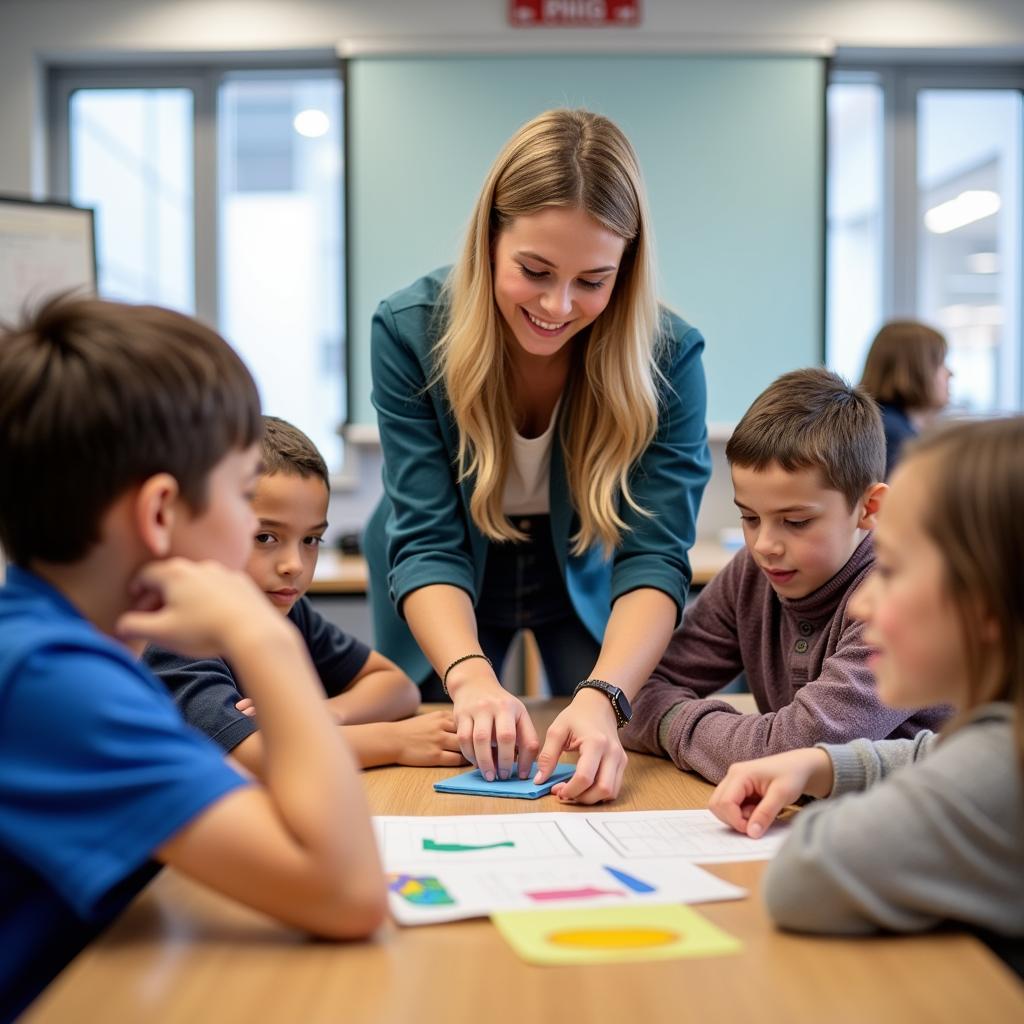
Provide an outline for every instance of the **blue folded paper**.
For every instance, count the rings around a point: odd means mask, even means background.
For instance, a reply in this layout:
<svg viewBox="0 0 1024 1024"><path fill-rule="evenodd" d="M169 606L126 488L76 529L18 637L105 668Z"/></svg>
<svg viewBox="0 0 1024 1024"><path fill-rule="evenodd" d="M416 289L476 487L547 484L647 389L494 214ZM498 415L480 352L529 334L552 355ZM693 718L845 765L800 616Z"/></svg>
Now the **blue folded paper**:
<svg viewBox="0 0 1024 1024"><path fill-rule="evenodd" d="M478 768L473 770L435 783L433 789L438 792L495 797L501 797L525 799L536 799L549 793L553 785L571 778L575 770L575 765L558 765L547 782L540 785L534 784L533 779L539 767L534 763L527 779L521 780L517 775L507 780L496 779L492 782L487 782Z"/></svg>

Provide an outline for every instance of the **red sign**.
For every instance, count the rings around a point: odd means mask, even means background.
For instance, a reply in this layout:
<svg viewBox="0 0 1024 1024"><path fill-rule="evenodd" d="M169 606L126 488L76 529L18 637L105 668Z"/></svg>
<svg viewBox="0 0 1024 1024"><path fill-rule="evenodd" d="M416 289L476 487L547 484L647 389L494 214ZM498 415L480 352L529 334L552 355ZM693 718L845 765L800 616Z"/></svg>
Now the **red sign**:
<svg viewBox="0 0 1024 1024"><path fill-rule="evenodd" d="M636 27L641 21L640 0L509 0L509 23L515 27L558 26L584 27L589 26L614 27Z"/></svg>

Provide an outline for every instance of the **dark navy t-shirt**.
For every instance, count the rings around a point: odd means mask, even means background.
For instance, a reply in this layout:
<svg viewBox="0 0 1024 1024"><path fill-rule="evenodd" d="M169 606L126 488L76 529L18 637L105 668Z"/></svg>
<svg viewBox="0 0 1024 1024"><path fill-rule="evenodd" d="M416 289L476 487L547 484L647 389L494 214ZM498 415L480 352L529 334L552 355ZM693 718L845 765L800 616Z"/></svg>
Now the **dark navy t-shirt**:
<svg viewBox="0 0 1024 1024"><path fill-rule="evenodd" d="M162 686L128 652L89 623L59 592L31 573L10 566L6 584L0 588L0 1020L12 1019L157 871L151 853L218 798L245 783L216 746L185 723Z"/></svg>
<svg viewBox="0 0 1024 1024"><path fill-rule="evenodd" d="M235 705L243 696L229 664L221 659L190 659L151 645L145 651L144 660L171 693L186 721L208 735L227 752L258 729L256 720L235 709ZM316 612L307 598L302 596L287 614L302 635L327 696L332 697L344 691L363 668L370 654L369 647L345 633Z"/></svg>

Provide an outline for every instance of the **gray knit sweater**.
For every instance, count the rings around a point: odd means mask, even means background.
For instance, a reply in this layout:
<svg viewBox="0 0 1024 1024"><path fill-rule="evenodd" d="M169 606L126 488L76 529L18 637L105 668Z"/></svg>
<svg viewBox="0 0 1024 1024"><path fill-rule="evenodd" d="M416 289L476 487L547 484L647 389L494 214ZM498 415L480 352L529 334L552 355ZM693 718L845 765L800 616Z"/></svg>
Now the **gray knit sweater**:
<svg viewBox="0 0 1024 1024"><path fill-rule="evenodd" d="M871 569L873 554L870 537L864 540L838 574L811 595L798 599L780 599L746 549L739 552L688 607L658 666L635 700L634 719L621 733L624 745L633 750L670 756L681 769L696 771L712 782L720 782L732 763L822 742L843 743L858 738L912 737L923 728L938 729L951 709L936 708L915 712L888 708L879 701L867 660L871 650L863 638L863 626L848 613L849 598ZM743 715L725 701L707 698L738 675L744 670L759 713Z"/></svg>
<svg viewBox="0 0 1024 1024"><path fill-rule="evenodd" d="M1024 787L1014 732L1014 710L1003 702L978 707L965 724L945 738L922 732L915 739L873 742L862 740L839 746L821 745L833 761L835 779L831 798L801 810L791 832L764 876L763 892L770 915L783 927L809 932L855 934L879 930L920 931L947 919L1007 936L1024 936Z"/></svg>

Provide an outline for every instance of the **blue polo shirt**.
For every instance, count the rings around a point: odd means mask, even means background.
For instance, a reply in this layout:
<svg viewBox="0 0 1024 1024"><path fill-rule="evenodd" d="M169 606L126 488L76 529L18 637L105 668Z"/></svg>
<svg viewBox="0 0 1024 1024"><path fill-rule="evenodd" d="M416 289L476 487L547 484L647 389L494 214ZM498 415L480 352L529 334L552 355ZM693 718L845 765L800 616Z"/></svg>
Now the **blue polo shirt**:
<svg viewBox="0 0 1024 1024"><path fill-rule="evenodd" d="M163 686L122 647L96 629L56 590L29 572L11 566L0 594L0 1020L12 1019L126 903L158 869L151 853L216 800L245 782L213 743L184 723Z"/></svg>

